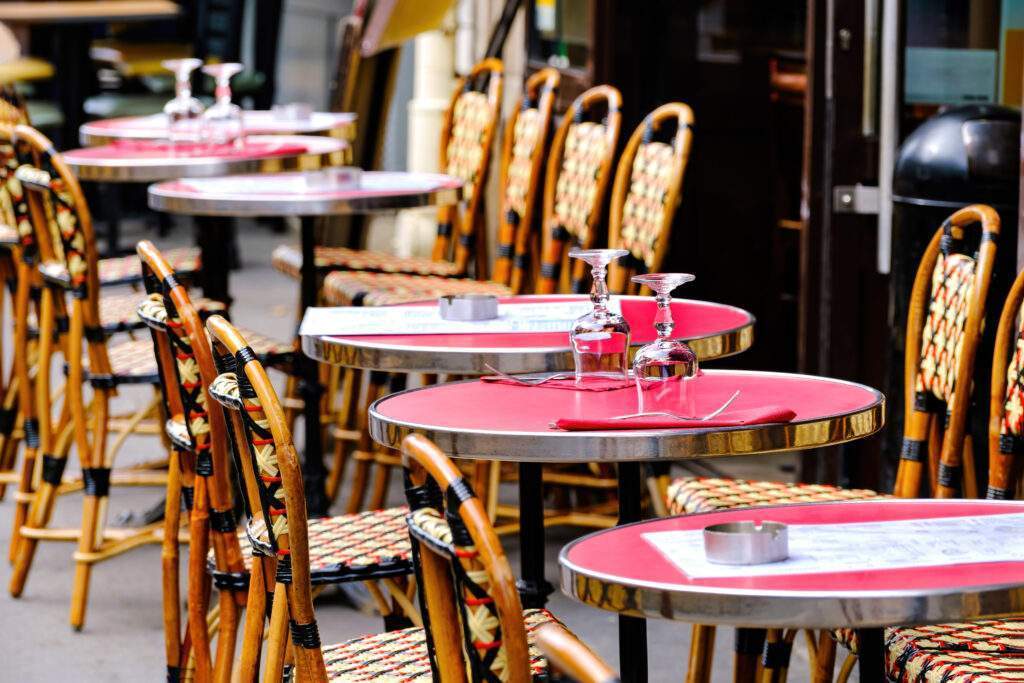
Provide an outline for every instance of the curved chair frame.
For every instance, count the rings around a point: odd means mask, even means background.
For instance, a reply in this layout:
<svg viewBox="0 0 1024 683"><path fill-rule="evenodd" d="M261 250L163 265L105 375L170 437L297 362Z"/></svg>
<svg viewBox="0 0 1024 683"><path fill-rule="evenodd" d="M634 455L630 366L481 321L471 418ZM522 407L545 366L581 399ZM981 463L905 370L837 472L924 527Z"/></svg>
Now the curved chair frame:
<svg viewBox="0 0 1024 683"><path fill-rule="evenodd" d="M500 113L503 84L503 64L498 58L487 58L476 64L468 75L458 80L443 120L439 157L442 169L448 172L452 170L451 143L455 136L455 113L463 96L479 92L474 89L474 84L485 78L489 120L484 124L480 142L481 152L475 170L473 182L463 189L464 197L468 197L460 214L459 206L443 206L438 213L438 232L432 254L434 261L447 260L449 256L454 225L457 238L454 250L454 261L460 274L466 274L471 257L475 255L477 268L476 277L481 280L486 272L486 246L484 236L483 199L490 163L491 148Z"/></svg>
<svg viewBox="0 0 1024 683"><path fill-rule="evenodd" d="M676 129L671 141L671 167L660 206L661 210L653 240L654 248L651 253L639 254L633 248L630 255L612 263L609 268L609 290L633 295L641 289L629 279L632 275L660 270L670 243L672 224L681 196L682 183L692 143L694 118L691 108L685 104L675 102L663 105L648 114L629 139L618 163L610 204L609 248L627 248L632 245L623 245L622 229L626 205L635 191L634 182L635 163L639 151L654 143L653 137L663 126L675 124Z"/></svg>
<svg viewBox="0 0 1024 683"><path fill-rule="evenodd" d="M561 625L552 623L541 627L537 633L537 645L548 660L550 668L562 673L562 678L577 683L618 683L620 679L608 665L573 634Z"/></svg>
<svg viewBox="0 0 1024 683"><path fill-rule="evenodd" d="M541 294L555 293L562 283L561 275L568 262L568 247L571 240L583 248L590 248L597 243L596 229L600 225L604 207L604 199L611 172L611 166L618 141L621 122L621 95L617 89L608 85L600 85L589 89L576 98L565 114L551 145L546 173L542 230L543 252L538 289ZM559 180L566 171L564 164L567 138L574 129L584 121L584 115L602 104L607 110L604 132L605 149L596 168L595 189L584 222L585 235L582 239L564 224L564 218L556 213ZM571 280L571 291L581 292L586 275L584 263L578 262L573 265Z"/></svg>
<svg viewBox="0 0 1024 683"><path fill-rule="evenodd" d="M524 283L530 274L530 260L537 248L532 242L535 234L533 229L536 198L543 170L543 161L548 143L555 95L560 83L560 73L552 68L543 68L527 79L519 105L506 122L505 140L503 149L501 179L502 197L497 249L493 281L510 286L515 294L523 291ZM520 123L528 113L533 119L532 138L523 134Z"/></svg>

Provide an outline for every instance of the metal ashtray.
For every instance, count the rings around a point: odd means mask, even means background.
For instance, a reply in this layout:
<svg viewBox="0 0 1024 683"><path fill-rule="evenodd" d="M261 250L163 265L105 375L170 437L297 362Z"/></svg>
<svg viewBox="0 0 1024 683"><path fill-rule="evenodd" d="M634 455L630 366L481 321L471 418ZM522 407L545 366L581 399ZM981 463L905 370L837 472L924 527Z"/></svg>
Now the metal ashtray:
<svg viewBox="0 0 1024 683"><path fill-rule="evenodd" d="M498 298L492 295L472 294L448 295L439 298L439 312L443 319L455 321L478 321L494 319L498 317Z"/></svg>
<svg viewBox="0 0 1024 683"><path fill-rule="evenodd" d="M777 562L788 559L788 527L782 523L767 521L757 524L747 521L712 525L704 528L704 544L707 561L714 563L733 565L753 565Z"/></svg>

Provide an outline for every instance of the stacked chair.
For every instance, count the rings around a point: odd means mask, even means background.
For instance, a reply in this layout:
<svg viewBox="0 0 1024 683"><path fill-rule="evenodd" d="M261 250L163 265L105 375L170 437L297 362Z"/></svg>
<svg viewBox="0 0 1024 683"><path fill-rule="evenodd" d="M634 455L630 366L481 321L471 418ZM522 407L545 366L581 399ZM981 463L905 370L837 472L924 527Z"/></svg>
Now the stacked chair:
<svg viewBox="0 0 1024 683"><path fill-rule="evenodd" d="M988 206L972 205L953 213L935 233L922 258L914 281L906 335L905 378L905 432L894 492L895 496L913 498L921 494L923 480L936 497L978 496L972 441L966 430L972 392L972 379L999 231L999 216ZM668 488L668 507L670 514L687 514L758 505L865 499L879 496L875 491L810 484L685 477L673 481ZM1020 432L1019 403L1020 360L1016 349L1008 371L1006 357L1024 286L1018 277L1000 325L994 368L992 415L1002 417L990 438L991 477L990 498L1013 496L1014 466L1007 454L1013 451L1015 434ZM888 635L890 674L913 658L909 648L932 646L935 651L969 649L970 629L961 626L943 631L897 629ZM715 627L695 626L691 659L698 666L692 680L703 680L709 674ZM830 679L836 649L832 634L824 633L809 639L818 677ZM737 667L755 666L764 644L764 633L750 631L737 638ZM796 634L768 630L767 640L786 651ZM839 642L855 653L856 644L852 630L835 633ZM788 666L788 656L770 658L774 667L784 669ZM968 228L979 224L979 240L968 240ZM852 654L841 670L844 681L854 662ZM998 622L985 622L984 627L999 631ZM915 633L933 634L936 639L916 638Z"/></svg>
<svg viewBox="0 0 1024 683"><path fill-rule="evenodd" d="M109 292L108 286L141 281L138 263L133 259L98 259L90 215L77 181L47 138L26 125L0 125L0 146L8 156L6 184L19 234L20 266L16 294L15 356L19 389L19 415L26 446L19 479L11 554L15 566L10 585L11 595L21 596L39 541L77 542L70 622L77 629L83 625L92 565L144 544L161 542L158 523L131 530L106 529L106 507L111 484L166 486L162 462L141 464L111 477L113 458L131 432L158 433L151 419L158 416L159 402L156 395L130 416L111 416L109 405L119 386L134 384L157 386L158 380L148 342L131 339L116 341L112 339L142 326L134 311L134 294ZM85 490L80 529L47 529L58 494L72 490ZM64 357L66 378L60 412L53 414L52 407L59 395L51 390L51 367L56 354ZM71 445L75 445L83 471L80 480L64 480L63 473ZM184 250L171 256L187 271L197 268L197 251ZM208 311L221 308L216 302L202 301L201 306ZM117 438L108 446L110 428L117 427ZM92 387L92 397L86 397L86 382Z"/></svg>

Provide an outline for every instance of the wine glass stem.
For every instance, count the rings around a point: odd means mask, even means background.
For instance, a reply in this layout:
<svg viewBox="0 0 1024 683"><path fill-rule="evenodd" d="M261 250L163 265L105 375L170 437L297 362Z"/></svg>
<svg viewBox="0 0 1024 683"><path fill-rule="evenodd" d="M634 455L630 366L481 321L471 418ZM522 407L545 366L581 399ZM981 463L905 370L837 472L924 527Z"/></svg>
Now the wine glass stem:
<svg viewBox="0 0 1024 683"><path fill-rule="evenodd" d="M674 322L671 311L671 295L668 293L657 292L655 296L657 304L657 311L654 324L660 341L668 341L671 337L674 327Z"/></svg>
<svg viewBox="0 0 1024 683"><path fill-rule="evenodd" d="M607 270L605 265L594 265L592 268L592 277L593 283L590 297L596 314L603 314L607 313L607 304L609 297L606 280L606 274Z"/></svg>
<svg viewBox="0 0 1024 683"><path fill-rule="evenodd" d="M223 79L217 82L215 94L218 104L223 105L231 104L231 92L229 82L227 79Z"/></svg>

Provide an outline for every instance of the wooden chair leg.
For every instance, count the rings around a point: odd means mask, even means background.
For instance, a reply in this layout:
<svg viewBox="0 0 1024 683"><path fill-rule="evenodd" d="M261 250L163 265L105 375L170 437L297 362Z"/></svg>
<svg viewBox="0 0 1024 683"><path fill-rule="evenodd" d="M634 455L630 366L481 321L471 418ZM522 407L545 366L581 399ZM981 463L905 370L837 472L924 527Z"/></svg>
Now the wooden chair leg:
<svg viewBox="0 0 1024 683"><path fill-rule="evenodd" d="M857 662L857 656L853 653L848 653L847 657L846 657L836 678L837 683L847 683L852 672L854 666Z"/></svg>
<svg viewBox="0 0 1024 683"><path fill-rule="evenodd" d="M894 489L894 493L897 497L910 498L918 497L920 490L920 486L925 464L922 460L930 456L919 451L923 448L927 448L933 415L924 412L912 411L908 422L905 427L905 433L904 438L905 444L915 444L918 451L914 458L901 457L899 461Z"/></svg>
<svg viewBox="0 0 1024 683"><path fill-rule="evenodd" d="M821 631L818 636L817 645L811 671L811 683L832 683L836 656L836 644L831 632L827 629Z"/></svg>
<svg viewBox="0 0 1024 683"><path fill-rule="evenodd" d="M978 498L978 487L974 456L973 439L970 433L965 435L962 460L963 474L962 490L965 498Z"/></svg>
<svg viewBox="0 0 1024 683"><path fill-rule="evenodd" d="M368 409L371 404L383 395L388 382L388 373L373 371L369 375L369 380L358 409L359 441L352 457L354 464L352 483L352 488L346 512L351 513L359 512L362 508L363 503L369 478L370 469L375 459L374 452L374 444L368 432Z"/></svg>
<svg viewBox="0 0 1024 683"><path fill-rule="evenodd" d="M206 620L209 605L210 585L206 565L209 548L209 496L207 488L208 482L207 477L195 476L195 482L193 506L189 516L189 545L187 617L192 638L192 650L195 661L195 669L194 676L197 683L207 682L211 680L213 666Z"/></svg>
<svg viewBox="0 0 1024 683"><path fill-rule="evenodd" d="M711 679L716 629L714 625L693 625L691 632L691 641L688 670L687 669L686 683L709 683Z"/></svg>
<svg viewBox="0 0 1024 683"><path fill-rule="evenodd" d="M179 453L175 448L170 455L164 514L164 534L161 550L164 634L165 640L165 656L169 679L176 677L180 679L182 638L181 634L179 552L177 539L180 520L181 494L181 478L179 468Z"/></svg>
<svg viewBox="0 0 1024 683"><path fill-rule="evenodd" d="M341 377L338 390L341 397L341 404L334 413L334 423L339 432L355 431L358 427L359 390L362 384L362 370L345 368ZM333 502L339 493L349 455L355 444L340 434L335 435L333 442L332 462L326 484L326 490L329 501Z"/></svg>

